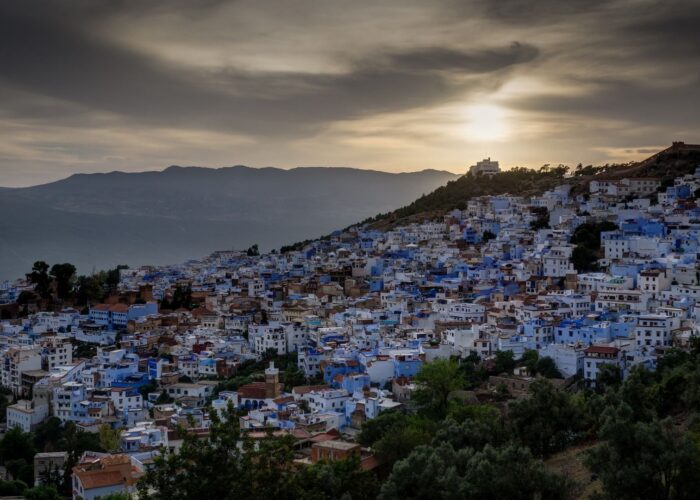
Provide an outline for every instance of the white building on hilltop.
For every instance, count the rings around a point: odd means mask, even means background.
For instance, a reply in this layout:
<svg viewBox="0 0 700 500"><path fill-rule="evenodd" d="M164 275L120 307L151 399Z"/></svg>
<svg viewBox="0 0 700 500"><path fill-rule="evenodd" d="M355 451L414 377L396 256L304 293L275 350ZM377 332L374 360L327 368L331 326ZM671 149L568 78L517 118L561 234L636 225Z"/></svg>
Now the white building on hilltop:
<svg viewBox="0 0 700 500"><path fill-rule="evenodd" d="M491 161L490 157L478 162L474 165L469 168L469 175L474 176L481 174L491 176L496 174L500 172L499 164L498 161Z"/></svg>

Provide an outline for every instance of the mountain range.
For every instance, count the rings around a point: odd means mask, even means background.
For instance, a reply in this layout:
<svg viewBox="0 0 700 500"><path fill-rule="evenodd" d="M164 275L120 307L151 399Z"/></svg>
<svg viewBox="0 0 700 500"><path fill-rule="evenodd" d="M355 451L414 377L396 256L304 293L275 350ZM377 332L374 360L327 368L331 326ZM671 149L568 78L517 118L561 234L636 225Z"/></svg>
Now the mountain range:
<svg viewBox="0 0 700 500"><path fill-rule="evenodd" d="M450 172L431 170L398 174L348 168L321 167L284 169L237 166L217 169L173 166L164 170L134 173L77 174L57 182L24 188L0 188L0 212L6 215L0 219L0 279L16 278L27 272L36 259L51 263L72 262L82 274L120 264L136 265L177 263L218 249L245 248L255 243L265 250L328 233L374 215L398 208L458 177Z"/></svg>

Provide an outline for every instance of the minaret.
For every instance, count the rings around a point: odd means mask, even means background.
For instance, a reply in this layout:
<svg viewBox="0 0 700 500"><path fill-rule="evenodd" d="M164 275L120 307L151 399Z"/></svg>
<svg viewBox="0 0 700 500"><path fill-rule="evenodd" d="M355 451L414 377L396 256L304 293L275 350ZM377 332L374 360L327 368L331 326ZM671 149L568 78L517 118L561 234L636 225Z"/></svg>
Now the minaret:
<svg viewBox="0 0 700 500"><path fill-rule="evenodd" d="M266 395L266 399L272 399L277 397L280 395L281 391L279 380L279 369L275 368L273 360L271 361L268 368L265 371Z"/></svg>

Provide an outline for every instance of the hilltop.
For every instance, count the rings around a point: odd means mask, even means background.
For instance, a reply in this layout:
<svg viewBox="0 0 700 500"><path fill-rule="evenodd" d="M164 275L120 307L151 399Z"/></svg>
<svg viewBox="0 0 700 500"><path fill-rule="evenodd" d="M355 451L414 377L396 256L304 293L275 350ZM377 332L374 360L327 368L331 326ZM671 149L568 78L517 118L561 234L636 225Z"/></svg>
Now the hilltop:
<svg viewBox="0 0 700 500"><path fill-rule="evenodd" d="M367 219L363 222L372 223L373 227L384 229L408 223L416 220L431 219L456 208L462 208L469 199L487 195L515 194L521 196L530 196L539 195L558 185L565 184L571 185L574 193L582 193L587 191L589 183L594 180L614 180L629 177L657 177L662 179L662 184L672 181L674 177L693 172L700 163L700 145L694 145L678 142L640 162L595 166L578 166L573 169L562 165L555 167L545 166L537 170L517 167L513 169L501 172L491 177L485 176L475 177L464 175L396 210Z"/></svg>

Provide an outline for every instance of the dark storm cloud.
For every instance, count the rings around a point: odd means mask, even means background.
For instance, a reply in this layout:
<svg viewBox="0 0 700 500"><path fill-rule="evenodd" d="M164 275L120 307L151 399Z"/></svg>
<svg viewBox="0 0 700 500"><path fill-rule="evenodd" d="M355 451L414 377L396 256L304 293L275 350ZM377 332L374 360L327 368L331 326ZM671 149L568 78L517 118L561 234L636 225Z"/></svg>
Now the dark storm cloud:
<svg viewBox="0 0 700 500"><path fill-rule="evenodd" d="M625 121L643 126L670 126L690 127L699 123L697 111L700 107L700 94L697 90L700 83L696 80L668 87L660 87L628 80L599 80L583 95L558 95L544 94L511 101L510 105L518 109L530 111L545 111L578 117L582 120L589 118L608 119L612 121Z"/></svg>
<svg viewBox="0 0 700 500"><path fill-rule="evenodd" d="M0 80L12 88L76 105L78 109L109 112L142 122L170 126L185 122L190 126L254 134L277 134L294 135L329 121L352 118L369 114L428 106L451 98L465 90L464 86L451 84L444 72L469 75L497 71L533 59L537 54L537 48L516 43L502 49L482 50L472 52L441 48L431 48L388 53L368 61L349 61L350 71L338 74L282 73L254 73L231 68L216 74L163 62L118 45L83 28L59 11L28 11L6 7L0 13ZM81 12L94 17L123 11L133 2L108 2L107 6L82 8ZM21 106L36 110L34 102L15 101L10 108L22 113ZM135 1L136 9L148 8ZM62 115L61 106L56 105L56 111Z"/></svg>
<svg viewBox="0 0 700 500"><path fill-rule="evenodd" d="M456 2L456 5L464 15L471 15L476 12L482 14L488 18L508 23L519 24L534 24L539 25L562 21L577 15L595 12L615 2L610 0L494 0L482 2Z"/></svg>
<svg viewBox="0 0 700 500"><path fill-rule="evenodd" d="M483 147L469 135L475 128L472 107L495 110L510 151L538 151L542 161L552 162L549 136L571 134L567 126L581 123L565 149L585 159L587 152L618 148L640 151L659 144L659 135L700 131L700 83L700 5L697 0L395 0L339 1L287 0L256 2L252 0L5 0L0 2L0 175L19 171L33 162L32 181L54 160L68 173L76 162L82 170L151 167L185 156L201 163L225 161L248 146L254 161L300 163L328 160L377 164L386 159L398 168L403 160L440 169L449 149L451 166ZM612 123L627 135L620 145L605 128ZM406 152L405 145L425 148L423 158Z"/></svg>
<svg viewBox="0 0 700 500"><path fill-rule="evenodd" d="M633 127L655 128L660 126L700 130L700 118L697 112L700 107L700 39L700 8L693 2L670 0L666 2L638 2L634 9L620 10L620 2L610 8L616 15L608 17L605 30L594 30L599 20L591 21L590 36L582 37L570 51L568 60L559 54L557 58L562 81L585 90L564 95L560 92L544 92L510 101L509 105L521 110L546 112L577 117L582 120L593 118L628 122ZM581 72L586 65L592 68Z"/></svg>
<svg viewBox="0 0 700 500"><path fill-rule="evenodd" d="M404 53L396 54L390 57L391 62L398 67L406 69L423 70L462 70L474 73L479 73L495 71L512 65L532 61L538 54L538 49L534 46L513 42L508 49L475 51L471 52L463 52L441 47L435 47Z"/></svg>
<svg viewBox="0 0 700 500"><path fill-rule="evenodd" d="M689 57L695 60L700 60L700 5L696 2L686 2L673 0L661 3L655 3L637 13L625 22L617 39L622 43L634 44L640 55L649 57L662 58L666 61L672 61L679 58ZM699 69L690 67L686 70Z"/></svg>

